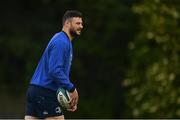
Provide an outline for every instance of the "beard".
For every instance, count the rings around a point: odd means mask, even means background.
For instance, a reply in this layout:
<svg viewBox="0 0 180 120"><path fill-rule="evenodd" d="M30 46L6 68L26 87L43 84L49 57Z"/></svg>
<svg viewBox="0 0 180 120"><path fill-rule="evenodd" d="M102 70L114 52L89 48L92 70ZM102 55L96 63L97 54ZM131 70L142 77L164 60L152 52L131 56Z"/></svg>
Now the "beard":
<svg viewBox="0 0 180 120"><path fill-rule="evenodd" d="M70 33L72 37L77 37L81 35L77 34L76 30L72 28L70 29Z"/></svg>

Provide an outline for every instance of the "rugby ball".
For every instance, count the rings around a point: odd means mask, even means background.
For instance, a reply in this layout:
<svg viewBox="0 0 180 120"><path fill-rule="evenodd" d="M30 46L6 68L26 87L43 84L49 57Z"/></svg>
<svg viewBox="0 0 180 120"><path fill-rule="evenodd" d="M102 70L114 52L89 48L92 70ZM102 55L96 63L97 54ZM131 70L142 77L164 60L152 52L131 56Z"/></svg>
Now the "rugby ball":
<svg viewBox="0 0 180 120"><path fill-rule="evenodd" d="M57 99L61 106L65 109L69 109L70 107L70 103L69 105L70 101L70 96L68 91L62 88L59 88L57 91Z"/></svg>

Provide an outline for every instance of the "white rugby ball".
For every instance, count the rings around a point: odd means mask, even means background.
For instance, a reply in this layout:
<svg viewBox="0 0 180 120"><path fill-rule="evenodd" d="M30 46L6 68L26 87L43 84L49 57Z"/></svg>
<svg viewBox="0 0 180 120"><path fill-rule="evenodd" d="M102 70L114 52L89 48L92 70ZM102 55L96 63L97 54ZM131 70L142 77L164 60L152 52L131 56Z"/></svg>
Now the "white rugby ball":
<svg viewBox="0 0 180 120"><path fill-rule="evenodd" d="M61 106L65 109L71 108L70 107L70 103L69 105L70 101L70 96L68 91L62 88L59 88L57 91L57 99Z"/></svg>

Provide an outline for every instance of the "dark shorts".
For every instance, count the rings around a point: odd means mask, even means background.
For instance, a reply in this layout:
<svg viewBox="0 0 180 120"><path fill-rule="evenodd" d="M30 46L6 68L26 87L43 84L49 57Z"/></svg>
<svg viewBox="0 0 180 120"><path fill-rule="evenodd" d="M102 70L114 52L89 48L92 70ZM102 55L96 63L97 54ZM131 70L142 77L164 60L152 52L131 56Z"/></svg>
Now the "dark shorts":
<svg viewBox="0 0 180 120"><path fill-rule="evenodd" d="M48 117L59 116L63 115L62 109L59 104L57 100L56 93L56 92L50 90L39 86L31 85L30 85L27 92L27 98L26 111L26 115L37 117L41 119Z"/></svg>

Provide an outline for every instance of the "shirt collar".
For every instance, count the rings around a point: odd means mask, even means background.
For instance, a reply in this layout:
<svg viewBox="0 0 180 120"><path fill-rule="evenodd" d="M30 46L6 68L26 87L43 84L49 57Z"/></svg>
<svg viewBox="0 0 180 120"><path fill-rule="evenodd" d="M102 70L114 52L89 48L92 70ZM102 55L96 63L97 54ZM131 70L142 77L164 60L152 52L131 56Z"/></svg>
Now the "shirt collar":
<svg viewBox="0 0 180 120"><path fill-rule="evenodd" d="M70 40L70 39L66 32L62 31L62 33L64 33L66 37Z"/></svg>

